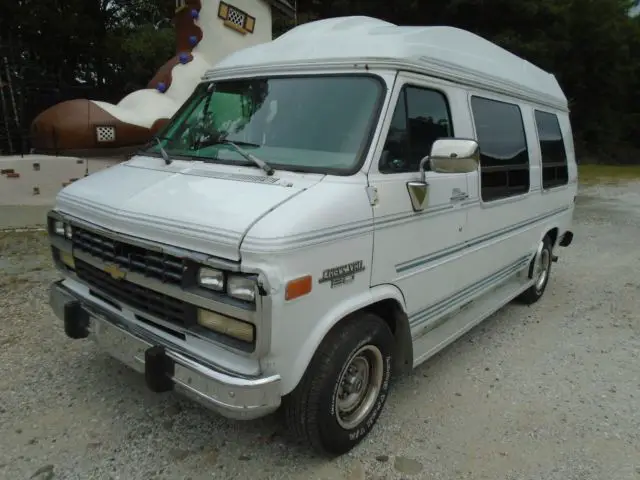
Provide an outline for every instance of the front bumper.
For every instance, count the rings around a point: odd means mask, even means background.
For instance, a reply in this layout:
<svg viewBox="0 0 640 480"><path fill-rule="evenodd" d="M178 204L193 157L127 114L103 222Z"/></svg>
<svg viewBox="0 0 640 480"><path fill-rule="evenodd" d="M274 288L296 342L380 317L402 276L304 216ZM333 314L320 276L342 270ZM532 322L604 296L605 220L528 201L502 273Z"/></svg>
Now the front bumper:
<svg viewBox="0 0 640 480"><path fill-rule="evenodd" d="M70 338L91 338L112 356L145 376L147 386L157 393L176 389L227 418L248 420L262 417L276 410L281 403L280 386L280 377L276 375L267 377L248 378L231 375L220 371L189 355L150 332L142 329L85 298L80 297L67 288L59 281L50 286L50 304L55 314L64 322L65 332Z"/></svg>

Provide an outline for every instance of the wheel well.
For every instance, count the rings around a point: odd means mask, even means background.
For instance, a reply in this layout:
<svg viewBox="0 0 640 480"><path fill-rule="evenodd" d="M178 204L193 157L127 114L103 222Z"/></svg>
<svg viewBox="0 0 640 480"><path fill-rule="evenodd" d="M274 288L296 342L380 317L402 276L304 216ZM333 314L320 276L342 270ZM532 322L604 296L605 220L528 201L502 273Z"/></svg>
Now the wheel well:
<svg viewBox="0 0 640 480"><path fill-rule="evenodd" d="M395 358L394 373L400 374L410 371L413 365L413 345L407 316L399 303L393 299L384 299L370 305L362 310L375 314L382 318L389 327L395 338Z"/></svg>
<svg viewBox="0 0 640 480"><path fill-rule="evenodd" d="M548 235L550 239L552 248L553 247L555 247L558 236L559 230L557 227L555 227L548 231L546 235Z"/></svg>

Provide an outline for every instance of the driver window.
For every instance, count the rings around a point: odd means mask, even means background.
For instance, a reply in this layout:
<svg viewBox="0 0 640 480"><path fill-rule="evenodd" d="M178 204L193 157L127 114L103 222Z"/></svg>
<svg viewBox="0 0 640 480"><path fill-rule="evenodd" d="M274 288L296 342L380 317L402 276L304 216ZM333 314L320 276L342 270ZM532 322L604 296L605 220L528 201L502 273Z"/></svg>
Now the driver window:
<svg viewBox="0 0 640 480"><path fill-rule="evenodd" d="M436 139L453 137L453 131L449 107L446 97L442 92L413 86L405 86L399 96L381 158L379 166L379 171L386 174L393 173L418 172L421 159L430 154L431 148Z"/></svg>

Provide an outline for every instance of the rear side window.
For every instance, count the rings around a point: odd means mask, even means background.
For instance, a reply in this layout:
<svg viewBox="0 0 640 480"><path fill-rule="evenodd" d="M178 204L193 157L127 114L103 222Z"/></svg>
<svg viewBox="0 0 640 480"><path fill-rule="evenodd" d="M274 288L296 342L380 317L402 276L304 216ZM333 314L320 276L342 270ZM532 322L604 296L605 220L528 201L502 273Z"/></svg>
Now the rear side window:
<svg viewBox="0 0 640 480"><path fill-rule="evenodd" d="M477 137L480 149L481 163L481 192L482 200L486 202L528 193L530 184L529 173L529 156L521 110L518 105L474 96L470 98Z"/></svg>
<svg viewBox="0 0 640 480"><path fill-rule="evenodd" d="M535 116L536 124L540 146L542 161L542 183L543 189L547 189L568 184L568 171L566 151L561 129L557 116L551 113L535 110Z"/></svg>

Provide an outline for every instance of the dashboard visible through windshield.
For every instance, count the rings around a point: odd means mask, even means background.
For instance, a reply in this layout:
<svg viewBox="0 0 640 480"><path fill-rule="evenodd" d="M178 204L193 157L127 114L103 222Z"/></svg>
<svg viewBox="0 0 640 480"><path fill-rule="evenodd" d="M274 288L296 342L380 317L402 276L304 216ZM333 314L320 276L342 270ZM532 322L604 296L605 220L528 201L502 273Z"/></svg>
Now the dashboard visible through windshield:
<svg viewBox="0 0 640 480"><path fill-rule="evenodd" d="M172 158L189 159L231 164L254 165L238 151L237 145L274 168L308 172L348 174L358 169L368 148L375 125L379 116L385 83L374 75L346 74L237 79L202 83L159 135L159 142L147 148L144 153L159 155L162 149Z"/></svg>

